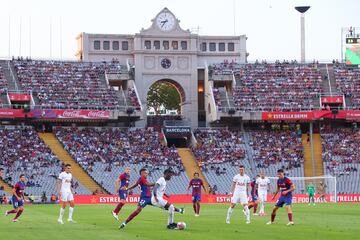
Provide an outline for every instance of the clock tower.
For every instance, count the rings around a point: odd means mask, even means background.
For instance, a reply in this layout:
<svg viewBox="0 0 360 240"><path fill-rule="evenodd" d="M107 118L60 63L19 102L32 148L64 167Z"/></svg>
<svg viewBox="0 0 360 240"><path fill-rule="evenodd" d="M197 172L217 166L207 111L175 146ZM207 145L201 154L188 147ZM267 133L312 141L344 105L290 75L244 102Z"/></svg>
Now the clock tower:
<svg viewBox="0 0 360 240"><path fill-rule="evenodd" d="M198 108L197 53L197 36L193 34L188 30L185 30L180 27L180 22L172 12L165 8L154 17L150 27L146 29L142 29L134 38L134 51L135 81L138 92L145 109L146 109L147 94L151 86L158 81L168 82L175 86L181 96L181 115L190 123L192 127L197 127L198 119ZM145 112L142 119L146 120ZM137 123L141 125L141 120Z"/></svg>
<svg viewBox="0 0 360 240"><path fill-rule="evenodd" d="M166 82L176 88L181 98L181 117L190 123L191 127L205 126L216 118L214 101L212 97L212 84L215 82L209 79L208 66L215 64L220 64L224 62L245 63L248 55L246 51L246 35L232 36L216 36L200 35L180 26L180 21L173 12L165 7L151 20L149 26L134 34L97 34L81 33L78 37L78 51L76 55L81 61L110 61L115 58L131 72L128 79L120 79L124 96L132 91L136 93L139 103L142 107L136 114L141 116L140 120L136 122L136 126L143 127L147 125L147 97L150 87L156 82ZM128 114L121 110L119 114ZM134 12L134 17L139 13ZM219 17L219 23L223 20Z"/></svg>

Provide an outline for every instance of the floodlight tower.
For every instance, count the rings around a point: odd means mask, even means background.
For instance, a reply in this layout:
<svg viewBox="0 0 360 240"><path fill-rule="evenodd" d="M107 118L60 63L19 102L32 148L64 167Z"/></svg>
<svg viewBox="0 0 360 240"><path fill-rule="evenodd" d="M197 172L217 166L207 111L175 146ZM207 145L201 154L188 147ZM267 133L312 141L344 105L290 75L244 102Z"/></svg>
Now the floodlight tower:
<svg viewBox="0 0 360 240"><path fill-rule="evenodd" d="M300 13L301 13L300 19L301 35L301 63L305 63L305 12L311 7L309 6L298 6L294 8Z"/></svg>

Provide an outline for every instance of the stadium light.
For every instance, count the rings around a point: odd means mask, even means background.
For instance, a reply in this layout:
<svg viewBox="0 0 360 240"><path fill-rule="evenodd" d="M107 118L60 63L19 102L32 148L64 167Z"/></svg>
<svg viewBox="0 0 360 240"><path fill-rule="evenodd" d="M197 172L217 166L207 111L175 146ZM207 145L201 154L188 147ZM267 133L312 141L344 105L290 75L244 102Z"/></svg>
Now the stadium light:
<svg viewBox="0 0 360 240"><path fill-rule="evenodd" d="M301 63L305 63L305 12L311 7L309 6L296 6L295 9L301 14L300 18L301 38Z"/></svg>

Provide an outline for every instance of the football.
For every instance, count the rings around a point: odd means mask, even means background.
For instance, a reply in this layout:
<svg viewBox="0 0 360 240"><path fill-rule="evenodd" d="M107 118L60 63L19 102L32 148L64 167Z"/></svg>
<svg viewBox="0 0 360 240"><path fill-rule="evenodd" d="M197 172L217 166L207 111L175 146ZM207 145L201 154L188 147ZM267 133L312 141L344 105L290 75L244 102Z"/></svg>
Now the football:
<svg viewBox="0 0 360 240"><path fill-rule="evenodd" d="M178 222L177 225L177 229L181 230L185 230L186 228L186 223L184 222Z"/></svg>

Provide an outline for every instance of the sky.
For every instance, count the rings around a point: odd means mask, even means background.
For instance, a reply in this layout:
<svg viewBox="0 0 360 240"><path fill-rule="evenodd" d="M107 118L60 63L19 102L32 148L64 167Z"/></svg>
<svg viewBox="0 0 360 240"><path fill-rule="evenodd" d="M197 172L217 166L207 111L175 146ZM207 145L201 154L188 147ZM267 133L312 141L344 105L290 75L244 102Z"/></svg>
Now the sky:
<svg viewBox="0 0 360 240"><path fill-rule="evenodd" d="M22 55L37 58L75 59L76 45L76 37L80 32L95 33L107 33L130 34L138 33L140 29L149 27L153 18L166 6L172 11L180 21L180 26L184 29L199 29L201 35L248 35L247 50L250 54L248 60L263 59L271 60L280 59L300 59L300 14L293 9L297 5L311 5L310 9L306 14L305 20L306 28L306 59L310 61L314 59L323 60L341 59L341 28L351 26L360 27L360 0L223 0L94 0L0 0L1 9L0 22L0 58Z"/></svg>

